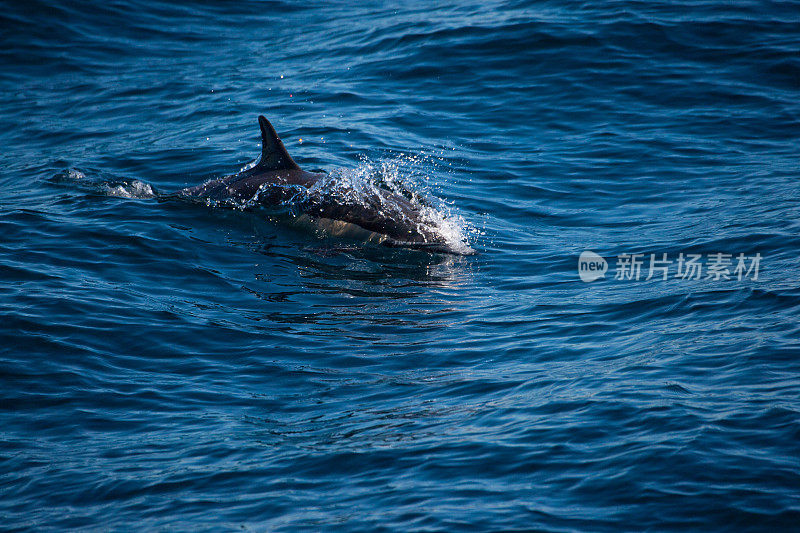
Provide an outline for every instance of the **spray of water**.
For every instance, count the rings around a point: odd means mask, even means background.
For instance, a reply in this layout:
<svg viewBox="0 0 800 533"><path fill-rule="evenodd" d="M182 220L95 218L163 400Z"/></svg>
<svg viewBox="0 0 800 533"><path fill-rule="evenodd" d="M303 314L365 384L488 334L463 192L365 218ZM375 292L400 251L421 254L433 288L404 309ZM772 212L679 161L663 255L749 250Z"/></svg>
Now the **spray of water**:
<svg viewBox="0 0 800 533"><path fill-rule="evenodd" d="M129 182L116 185L103 184L103 186L107 195L116 197L142 199L149 199L156 198L157 194L151 185L138 180L133 180Z"/></svg>
<svg viewBox="0 0 800 533"><path fill-rule="evenodd" d="M435 175L437 160L431 156L402 154L391 158L374 160L363 158L356 167L334 169L307 191L308 195L323 195L337 200L346 205L363 204L377 205L382 215L415 226L419 234L432 236L435 240L443 242L450 251L459 254L470 254L475 252L469 245L470 238L477 232L453 206L446 203L436 195L437 184L429 176ZM406 210L400 209L395 200L396 196L401 196L408 201L418 215L411 218ZM292 198L293 203L302 199L302 193Z"/></svg>

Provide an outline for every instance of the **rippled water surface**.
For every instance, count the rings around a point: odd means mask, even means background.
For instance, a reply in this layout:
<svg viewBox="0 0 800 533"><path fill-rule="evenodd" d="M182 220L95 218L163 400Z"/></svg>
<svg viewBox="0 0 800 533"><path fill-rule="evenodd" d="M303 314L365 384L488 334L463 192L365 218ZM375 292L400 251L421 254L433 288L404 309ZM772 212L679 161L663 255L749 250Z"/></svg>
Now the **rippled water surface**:
<svg viewBox="0 0 800 533"><path fill-rule="evenodd" d="M0 12L0 511L2 527L15 529L490 530L786 530L800 524L800 285L797 275L800 234L800 5L796 2L416 2L380 3L207 1L187 4L127 1L97 3L14 1ZM478 253L464 256L386 247L322 233L292 216L165 201L158 196L239 170L259 155L258 114L269 117L299 165L349 176L364 186L396 183L429 201L447 230ZM587 249L607 259L606 276L587 284L578 275L578 256ZM680 255L700 254L704 270L697 280L678 277ZM640 279L624 279L624 254L643 254ZM757 275L736 272L738 255L761 258ZM716 253L731 254L727 277L709 275ZM648 276L652 258L671 262L666 276Z"/></svg>

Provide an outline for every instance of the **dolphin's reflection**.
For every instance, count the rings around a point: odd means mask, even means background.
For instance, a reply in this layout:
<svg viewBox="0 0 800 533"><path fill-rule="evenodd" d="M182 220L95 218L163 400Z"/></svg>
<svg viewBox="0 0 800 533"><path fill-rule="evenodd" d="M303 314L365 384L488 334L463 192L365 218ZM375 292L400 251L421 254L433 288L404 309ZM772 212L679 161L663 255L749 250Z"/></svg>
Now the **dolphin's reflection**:
<svg viewBox="0 0 800 533"><path fill-rule="evenodd" d="M344 331L349 335L359 332L371 336L370 328L379 326L421 329L438 328L457 318L463 299L461 292L472 280L473 257L432 254L419 251L334 242L296 248L277 244L273 241L257 247L256 251L271 260L260 264L253 283L243 287L246 291L269 304L255 319L295 325L303 329L313 324L329 326L331 334Z"/></svg>

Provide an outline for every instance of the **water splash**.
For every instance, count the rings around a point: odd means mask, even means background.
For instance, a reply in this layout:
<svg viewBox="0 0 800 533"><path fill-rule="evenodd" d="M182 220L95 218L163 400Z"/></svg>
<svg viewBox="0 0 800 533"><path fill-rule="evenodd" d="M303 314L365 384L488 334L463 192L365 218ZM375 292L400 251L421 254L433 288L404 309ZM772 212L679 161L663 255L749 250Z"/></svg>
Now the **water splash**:
<svg viewBox="0 0 800 533"><path fill-rule="evenodd" d="M86 175L79 170L70 168L63 172L60 177L66 181L73 181L78 182L86 180Z"/></svg>
<svg viewBox="0 0 800 533"><path fill-rule="evenodd" d="M108 196L124 198L139 199L152 199L157 197L158 193L154 187L147 183L136 179L128 180L120 180L100 181L95 177L88 176L83 171L73 168L68 168L51 177L50 181L54 183L68 183L73 184L80 189L93 192L99 192Z"/></svg>
<svg viewBox="0 0 800 533"><path fill-rule="evenodd" d="M152 199L157 197L157 193L151 185L138 180L132 180L132 181L116 185L104 184L102 186L107 195L116 197L138 199Z"/></svg>
<svg viewBox="0 0 800 533"><path fill-rule="evenodd" d="M400 154L392 157L373 160L363 156L356 167L331 169L310 187L277 183L264 183L250 198L206 197L200 199L205 205L241 210L260 210L269 216L284 219L288 216L290 222L305 226L309 223L322 236L351 236L360 240L363 236L359 231L349 231L347 226L353 226L337 220L314 219L314 213L319 212L320 206L333 204L345 210L349 207L356 210L363 208L386 219L395 221L398 227L408 228L415 237L412 242L399 241L377 234L361 240L389 245L447 252L462 255L470 255L475 253L469 242L481 233L450 205L436 194L437 183L430 177L438 175L442 172L441 160L429 154ZM257 159L243 167L242 171L248 170L257 164Z"/></svg>
<svg viewBox="0 0 800 533"><path fill-rule="evenodd" d="M390 158L374 160L364 157L356 167L334 169L307 191L311 195L318 194L337 199L344 203L365 203L377 200L382 215L394 218L401 218L405 222L416 226L419 234L432 236L434 240L443 242L448 251L466 256L476 252L468 243L477 235L477 230L452 206L435 194L436 183L430 178L438 171L436 158L425 154L410 155L402 154ZM394 195L404 197L419 215L412 220L406 211L399 209L392 197Z"/></svg>

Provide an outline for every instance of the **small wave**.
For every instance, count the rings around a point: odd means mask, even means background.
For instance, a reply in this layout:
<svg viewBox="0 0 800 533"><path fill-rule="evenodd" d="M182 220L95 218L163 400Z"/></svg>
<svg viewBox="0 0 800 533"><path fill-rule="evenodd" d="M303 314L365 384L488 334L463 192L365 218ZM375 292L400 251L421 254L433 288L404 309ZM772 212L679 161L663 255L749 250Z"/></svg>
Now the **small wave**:
<svg viewBox="0 0 800 533"><path fill-rule="evenodd" d="M63 179L73 181L86 181L86 175L82 172L76 169L68 169L62 175Z"/></svg>
<svg viewBox="0 0 800 533"><path fill-rule="evenodd" d="M70 183L87 184L89 181L85 173L79 170L72 168L68 168L51 176L49 180L53 183Z"/></svg>
<svg viewBox="0 0 800 533"><path fill-rule="evenodd" d="M135 179L127 181L123 180L100 181L95 177L91 177L78 169L68 168L56 174L50 178L53 183L59 183L74 184L80 189L94 192L98 191L108 196L125 198L142 199L149 199L156 198L158 194L154 187L147 183Z"/></svg>
<svg viewBox="0 0 800 533"><path fill-rule="evenodd" d="M134 180L130 182L116 185L103 184L103 188L107 195L117 197L139 199L152 199L158 195L152 186L139 180Z"/></svg>

